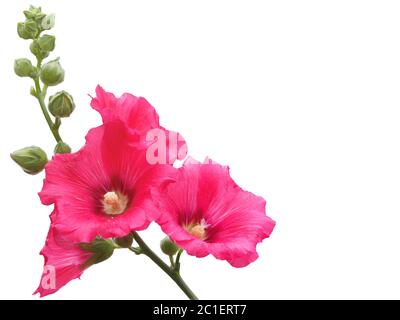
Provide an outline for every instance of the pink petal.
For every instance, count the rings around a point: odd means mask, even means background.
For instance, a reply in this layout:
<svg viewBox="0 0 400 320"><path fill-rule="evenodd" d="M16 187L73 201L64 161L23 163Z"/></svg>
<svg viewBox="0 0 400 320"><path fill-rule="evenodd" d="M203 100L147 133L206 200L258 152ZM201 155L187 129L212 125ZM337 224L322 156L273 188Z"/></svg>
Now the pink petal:
<svg viewBox="0 0 400 320"><path fill-rule="evenodd" d="M164 145L160 152L164 153L159 157L163 160L158 163L167 164L173 164L175 160L185 158L187 154L187 146L185 141L179 133L167 130L159 125L159 117L153 106L143 97L137 97L129 93L125 93L118 99L111 93L106 92L101 86L97 86L96 91L96 97L92 99L91 106L101 114L104 123L110 122L118 119L124 122L129 129L130 135L132 135L132 139L137 141L142 144L146 144L149 148L152 144L157 144L158 138L147 140L146 137L152 135L151 130L159 129L163 136Z"/></svg>
<svg viewBox="0 0 400 320"><path fill-rule="evenodd" d="M90 258L91 253L81 249L77 246L65 240L61 234L51 227L48 234L45 245L41 252L45 259L44 269L39 286L38 287L34 294L39 293L41 297L54 293L70 281L74 279L79 278L84 271L83 264Z"/></svg>

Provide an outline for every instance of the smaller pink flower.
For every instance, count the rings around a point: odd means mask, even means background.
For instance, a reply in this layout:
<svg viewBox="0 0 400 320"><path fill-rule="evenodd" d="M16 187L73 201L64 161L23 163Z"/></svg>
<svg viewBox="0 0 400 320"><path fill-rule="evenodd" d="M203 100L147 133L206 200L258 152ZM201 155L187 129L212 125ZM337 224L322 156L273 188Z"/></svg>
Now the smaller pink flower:
<svg viewBox="0 0 400 320"><path fill-rule="evenodd" d="M120 98L116 98L114 94L106 91L100 86L96 87L96 97L92 98L91 106L102 115L103 123L107 123L116 120L120 120L124 122L130 130L131 134L142 144L145 143L150 147L149 151L153 151L148 154L156 160L152 163L173 164L176 159L183 160L187 154L187 146L183 137L177 132L167 130L160 125L159 121L159 117L154 107L143 97L137 97L129 93L124 93Z"/></svg>
<svg viewBox="0 0 400 320"><path fill-rule="evenodd" d="M275 225L274 221L266 215L265 210L266 203L264 199L242 189L231 179L228 168L206 160L207 163L201 164L189 158L179 172L177 180L161 188L151 190L153 198L162 213L157 221L166 234L190 255L201 257L211 254L218 259L227 260L233 267L244 267L257 259L256 245L271 234Z"/></svg>
<svg viewBox="0 0 400 320"><path fill-rule="evenodd" d="M65 240L59 232L52 227L51 226L44 247L41 251L41 255L43 255L45 262L40 284L34 294L39 293L41 297L51 294L55 292L72 280L80 277L85 269L85 263L92 257L93 253L82 249L77 245Z"/></svg>

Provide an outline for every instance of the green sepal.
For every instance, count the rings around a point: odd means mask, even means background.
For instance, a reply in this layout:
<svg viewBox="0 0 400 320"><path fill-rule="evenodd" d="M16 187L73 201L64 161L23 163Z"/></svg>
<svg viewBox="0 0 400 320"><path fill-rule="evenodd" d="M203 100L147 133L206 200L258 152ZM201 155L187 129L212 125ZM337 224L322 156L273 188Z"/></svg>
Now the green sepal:
<svg viewBox="0 0 400 320"><path fill-rule="evenodd" d="M55 46L55 36L51 35L42 35L37 41L38 44L41 50L45 52L50 52L54 50Z"/></svg>
<svg viewBox="0 0 400 320"><path fill-rule="evenodd" d="M64 81L65 72L61 66L59 62L59 58L56 59L48 62L42 66L40 73L40 78L43 83L49 86L54 86L59 84Z"/></svg>
<svg viewBox="0 0 400 320"><path fill-rule="evenodd" d="M133 240L133 234L131 233L126 236L118 238L115 238L114 241L119 247L126 248L130 248L132 246Z"/></svg>
<svg viewBox="0 0 400 320"><path fill-rule="evenodd" d="M61 141L57 143L54 149L54 153L56 154L60 154L71 153L71 147L67 144L64 142ZM57 119L59 119L58 117Z"/></svg>
<svg viewBox="0 0 400 320"><path fill-rule="evenodd" d="M50 112L53 116L62 118L69 117L74 110L75 108L75 104L73 98L68 92L64 91L60 91L55 94L51 96L50 95L48 106Z"/></svg>
<svg viewBox="0 0 400 320"><path fill-rule="evenodd" d="M80 243L79 246L82 249L89 252L92 252L93 254L81 267L85 269L93 265L104 261L111 257L114 251L115 245L111 239L104 239L100 237L96 237L96 239L89 243Z"/></svg>
<svg viewBox="0 0 400 320"><path fill-rule="evenodd" d="M40 147L34 146L29 146L31 147L26 147L13 152L9 155L25 172L29 174L34 175L42 171L47 163L48 159L46 153Z"/></svg>
<svg viewBox="0 0 400 320"><path fill-rule="evenodd" d="M41 46L39 44L38 40L35 39L30 45L30 50L32 54L36 56L38 60L42 60L47 57L48 57L49 53L48 51L42 50Z"/></svg>
<svg viewBox="0 0 400 320"><path fill-rule="evenodd" d="M160 247L163 253L167 255L172 256L176 254L179 250L180 248L176 243L169 239L169 237L165 237L160 243Z"/></svg>

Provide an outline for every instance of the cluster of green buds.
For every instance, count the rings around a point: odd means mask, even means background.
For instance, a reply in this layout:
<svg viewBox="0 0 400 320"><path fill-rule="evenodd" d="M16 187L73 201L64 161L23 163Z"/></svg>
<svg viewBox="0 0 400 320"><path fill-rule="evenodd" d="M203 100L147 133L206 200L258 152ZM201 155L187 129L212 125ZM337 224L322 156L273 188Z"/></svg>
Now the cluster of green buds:
<svg viewBox="0 0 400 320"><path fill-rule="evenodd" d="M75 104L72 96L64 90L57 92L48 99L48 103L46 105L46 95L49 87L57 86L64 81L65 72L60 63L59 58L53 59L45 63L43 60L46 59L55 48L56 42L55 35L45 34L45 32L52 29L55 24L55 16L52 14L47 14L43 13L40 7L36 7L30 6L29 10L24 11L25 21L17 24L17 32L20 38L30 41L29 49L36 59L35 65L27 58L16 59L14 63L14 72L20 77L24 77L31 78L35 85L31 88L30 92L38 101L47 123L56 141L56 145L54 149L54 153L67 153L71 152L71 148L62 139L59 132L61 124L61 118L69 117L75 109ZM11 154L12 159L26 172L33 174L39 173L44 167L47 161L47 157L44 151L38 147L34 146L21 149Z"/></svg>

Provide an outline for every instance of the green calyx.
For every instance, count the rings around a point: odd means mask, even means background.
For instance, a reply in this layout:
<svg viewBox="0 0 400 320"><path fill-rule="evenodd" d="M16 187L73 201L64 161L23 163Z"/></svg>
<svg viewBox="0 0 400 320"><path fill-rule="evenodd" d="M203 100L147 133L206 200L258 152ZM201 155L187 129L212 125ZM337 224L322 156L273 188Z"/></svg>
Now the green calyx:
<svg viewBox="0 0 400 320"><path fill-rule="evenodd" d="M47 15L42 19L41 24L41 26L43 30L49 30L54 27L55 23L55 15L53 14L49 14L51 15Z"/></svg>
<svg viewBox="0 0 400 320"><path fill-rule="evenodd" d="M42 60L47 57L48 57L49 53L50 52L42 50L39 44L37 39L35 39L30 45L30 47L29 47L32 54L35 55L38 60Z"/></svg>
<svg viewBox="0 0 400 320"><path fill-rule="evenodd" d="M56 154L60 154L71 153L71 147L69 145L62 141L61 141L57 143L54 149L54 153Z"/></svg>
<svg viewBox="0 0 400 320"><path fill-rule="evenodd" d="M42 171L47 163L48 159L46 153L40 148L36 146L29 146L31 147L26 147L16 151L10 154L11 158L27 173L33 175L38 173Z"/></svg>
<svg viewBox="0 0 400 320"><path fill-rule="evenodd" d="M124 248L130 248L132 246L133 240L133 236L131 233L124 237L116 238L115 237L114 241L119 247Z"/></svg>
<svg viewBox="0 0 400 320"><path fill-rule="evenodd" d="M20 37L24 39L36 39L40 32L38 25L34 20L29 19L24 22L21 22L17 24L17 32Z"/></svg>
<svg viewBox="0 0 400 320"><path fill-rule="evenodd" d="M75 104L73 98L68 92L64 91L62 91L58 92L49 98L49 102L48 107L51 114L56 117L62 118L69 117L74 110L75 108Z"/></svg>
<svg viewBox="0 0 400 320"><path fill-rule="evenodd" d="M46 85L50 86L54 86L59 84L64 81L65 72L63 68L62 68L58 58L49 62L48 62L42 66L40 73L40 78L42 82Z"/></svg>
<svg viewBox="0 0 400 320"><path fill-rule="evenodd" d="M111 257L114 251L115 246L113 241L110 239L104 239L100 237L96 237L96 239L89 243L79 243L79 247L84 250L94 254L83 264L82 268L87 268L93 265L104 261Z"/></svg>
<svg viewBox="0 0 400 320"><path fill-rule="evenodd" d="M174 242L169 239L169 237L165 237L160 243L160 247L163 253L167 255L172 256L176 254L179 250L180 249L178 245Z"/></svg>
<svg viewBox="0 0 400 320"><path fill-rule="evenodd" d="M37 39L37 42L41 50L46 52L50 52L54 50L55 46L55 36L51 35L42 35L41 37Z"/></svg>
<svg viewBox="0 0 400 320"><path fill-rule="evenodd" d="M31 19L38 22L42 20L46 15L47 14L42 13L41 8L42 7L38 7L30 6L29 10L22 11L27 19Z"/></svg>
<svg viewBox="0 0 400 320"><path fill-rule="evenodd" d="M49 35L44 35L39 38L34 40L33 40L30 46L30 50L33 55L35 55L38 60L42 60L47 57L48 57L49 53L54 50L55 46L55 36Z"/></svg>
<svg viewBox="0 0 400 320"><path fill-rule="evenodd" d="M33 66L30 60L26 58L19 58L21 59L16 59L14 63L14 70L16 74L17 75L21 77L29 77L33 78L37 76L37 68Z"/></svg>

